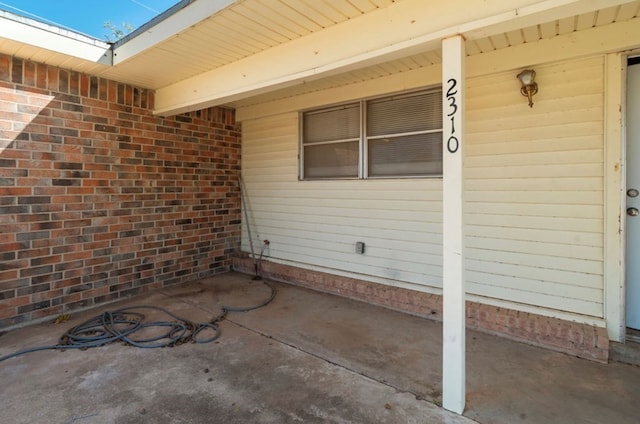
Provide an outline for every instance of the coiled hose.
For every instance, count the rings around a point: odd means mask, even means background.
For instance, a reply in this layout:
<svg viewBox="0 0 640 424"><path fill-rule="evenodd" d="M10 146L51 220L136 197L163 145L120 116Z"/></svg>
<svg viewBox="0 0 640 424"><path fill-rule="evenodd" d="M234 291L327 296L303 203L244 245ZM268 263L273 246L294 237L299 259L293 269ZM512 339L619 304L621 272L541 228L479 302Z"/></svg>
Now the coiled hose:
<svg viewBox="0 0 640 424"><path fill-rule="evenodd" d="M128 345L143 348L154 348L171 347L186 343L211 343L220 337L220 330L217 324L226 318L228 312L246 312L266 306L274 299L276 292L274 287L264 281L262 282L271 289L271 294L265 301L257 305L245 307L229 306L223 306L221 314L206 322L194 322L183 318L161 307L143 305L128 307L102 313L70 329L63 334L56 345L39 346L25 349L0 357L0 362L28 353L45 350L85 349L101 346L118 341ZM146 317L141 311L146 310L159 311L170 316L173 320L145 322ZM135 337L143 329L158 329L162 331L153 331L154 335L150 337Z"/></svg>

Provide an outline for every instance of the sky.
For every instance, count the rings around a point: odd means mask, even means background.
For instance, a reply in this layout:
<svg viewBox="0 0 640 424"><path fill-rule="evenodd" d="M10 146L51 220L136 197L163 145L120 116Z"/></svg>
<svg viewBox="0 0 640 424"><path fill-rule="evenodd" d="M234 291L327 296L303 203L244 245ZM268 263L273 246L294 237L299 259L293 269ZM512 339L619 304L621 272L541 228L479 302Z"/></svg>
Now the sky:
<svg viewBox="0 0 640 424"><path fill-rule="evenodd" d="M109 21L120 29L123 23L130 24L134 29L139 27L180 1L178 0L0 0L0 9L82 33L98 39L105 40L112 36L112 31L104 27L105 22Z"/></svg>

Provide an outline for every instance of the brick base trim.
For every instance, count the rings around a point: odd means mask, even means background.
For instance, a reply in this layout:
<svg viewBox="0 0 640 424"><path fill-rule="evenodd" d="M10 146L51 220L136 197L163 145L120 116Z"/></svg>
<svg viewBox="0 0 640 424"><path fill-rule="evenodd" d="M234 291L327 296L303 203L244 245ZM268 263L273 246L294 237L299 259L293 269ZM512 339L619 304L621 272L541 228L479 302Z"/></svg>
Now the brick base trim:
<svg viewBox="0 0 640 424"><path fill-rule="evenodd" d="M466 301L467 328L495 335L602 363L607 363L609 355L609 340L605 328L489 305ZM346 277L266 261L262 261L261 268L264 277L373 304L439 321L442 321L442 296ZM234 257L233 268L240 272L255 273L253 260L246 257Z"/></svg>

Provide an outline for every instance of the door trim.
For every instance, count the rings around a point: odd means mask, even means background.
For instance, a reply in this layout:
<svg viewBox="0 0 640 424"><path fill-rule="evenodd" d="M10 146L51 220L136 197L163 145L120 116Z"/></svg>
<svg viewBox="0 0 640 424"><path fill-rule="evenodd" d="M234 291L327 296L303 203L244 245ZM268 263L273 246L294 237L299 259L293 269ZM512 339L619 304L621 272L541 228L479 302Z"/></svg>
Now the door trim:
<svg viewBox="0 0 640 424"><path fill-rule="evenodd" d="M609 340L624 342L625 336L625 226L625 203L626 199L623 195L626 191L626 159L624 155L626 143L625 129L626 89L626 71L627 55L622 53L605 54L604 76L605 80L604 115L604 180L605 184L604 199L604 312Z"/></svg>

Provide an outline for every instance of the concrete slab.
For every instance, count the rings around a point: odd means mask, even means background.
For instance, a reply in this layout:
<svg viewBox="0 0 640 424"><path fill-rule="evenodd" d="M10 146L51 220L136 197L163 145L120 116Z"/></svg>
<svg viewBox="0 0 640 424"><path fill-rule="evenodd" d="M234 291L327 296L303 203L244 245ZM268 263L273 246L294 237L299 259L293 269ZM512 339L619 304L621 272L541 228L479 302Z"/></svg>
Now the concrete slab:
<svg viewBox="0 0 640 424"><path fill-rule="evenodd" d="M0 363L0 406L4 423L247 423L373 423L382 422L405 423L471 423L469 419L446 412L431 403L330 362L290 345L271 339L250 328L238 325L229 320L220 323L224 335L217 341L209 344L185 344L171 348L143 349L114 344L88 350L46 351L31 353ZM65 324L41 324L9 332L0 337L0 356L30 346L55 343L61 333L92 315L130 305L151 304L169 309L177 315L194 320L205 320L220 313L220 305L249 305L270 295L268 288L241 275L228 275L188 285L161 290L140 298L81 314ZM282 293L294 288L280 287ZM161 319L154 311L152 319ZM250 312L234 314L249 316Z"/></svg>
<svg viewBox="0 0 640 424"><path fill-rule="evenodd" d="M464 418L439 409L441 382L441 324L359 302L280 283L272 283L279 293L267 307L244 313L231 313L220 324L222 337L212 344L185 344L173 348L141 349L115 344L85 351L49 351L33 353L0 363L2 423L207 423L212 422L249 423L329 422L334 423L492 423L637 423L636 407L640 396L640 368L618 363L603 365L471 331L467 335L467 406ZM270 296L269 288L245 275L232 273L180 286L169 287L117 305L111 305L82 314L63 324L40 324L6 333L0 337L0 356L25 347L55 343L62 332L93 315L127 305L150 304L164 307L191 320L206 320L221 313L222 305L247 306L259 303Z"/></svg>
<svg viewBox="0 0 640 424"><path fill-rule="evenodd" d="M494 424L532 423L551 424L584 423L638 423L637 405L640 398L640 368L620 363L600 364L474 331L467 331L467 399L465 415L481 423ZM294 287L286 287L268 308L230 317L233 321L345 367L403 391L407 391L439 404L441 400L442 327L439 323L347 299Z"/></svg>

